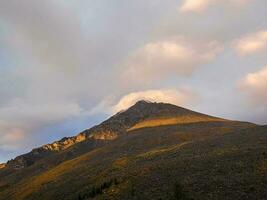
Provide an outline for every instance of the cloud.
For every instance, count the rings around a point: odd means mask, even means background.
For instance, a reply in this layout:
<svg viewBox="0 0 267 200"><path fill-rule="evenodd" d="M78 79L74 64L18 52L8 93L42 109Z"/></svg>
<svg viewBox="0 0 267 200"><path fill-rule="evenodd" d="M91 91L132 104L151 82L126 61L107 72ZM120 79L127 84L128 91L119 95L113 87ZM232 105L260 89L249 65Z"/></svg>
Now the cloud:
<svg viewBox="0 0 267 200"><path fill-rule="evenodd" d="M138 101L143 100L145 100L153 102L162 102L169 103L181 106L187 105L191 103L197 99L195 94L189 89L182 89L178 90L174 89L170 89L168 90L149 90L137 92L134 92L126 95L121 98L117 104L112 107L112 112L115 113L126 109L133 105Z"/></svg>
<svg viewBox="0 0 267 200"><path fill-rule="evenodd" d="M214 3L214 0L185 0L180 8L180 11L185 12L198 11L202 11L208 7L213 3Z"/></svg>
<svg viewBox="0 0 267 200"><path fill-rule="evenodd" d="M249 34L239 39L235 42L235 48L239 55L246 55L256 53L265 50L267 47L267 30L263 30L255 33Z"/></svg>
<svg viewBox="0 0 267 200"><path fill-rule="evenodd" d="M235 5L242 5L247 4L249 0L184 0L182 4L178 9L179 11L184 13L189 12L201 12L212 6L217 5L226 5L230 4Z"/></svg>
<svg viewBox="0 0 267 200"><path fill-rule="evenodd" d="M28 151L34 146L59 138L65 134L75 134L75 130L82 130L87 125L81 125L80 121L90 124L101 121L102 114L110 110L118 98L133 91L146 91L152 88L170 88L183 84L192 86L206 96L215 97L205 100L206 109L201 111L206 112L213 105L216 114L220 113L217 108L219 103L214 100L217 93L221 101L234 99L234 95L225 95L225 91L231 87L228 83L234 81L231 75L227 80L219 80L221 74L239 71L230 69L238 64L225 54L215 59L223 46L217 41L229 42L234 37L250 30L256 29L260 21L263 27L266 23L265 1L258 1L247 9L238 12L234 9L230 12L206 12L211 7L222 10L235 5L242 5L236 0L210 0L206 2L194 0L195 4L191 12L197 12L199 4L205 12L205 17L179 15L175 9L177 5L177 1L138 0L134 1L108 1L102 0L94 1L70 0L72 1L1 0L0 5L0 105L0 147L13 148L23 145ZM17 151L13 151L12 155L21 154L22 148ZM65 127L65 122L75 129ZM96 114L101 112L101 116L91 116ZM224 88L217 92L215 88ZM180 34L185 36L171 37ZM6 153L8 158L12 154ZM111 94L110 98L104 99Z"/></svg>
<svg viewBox="0 0 267 200"><path fill-rule="evenodd" d="M1 138L0 143L0 150L15 150L21 147L22 142L26 136L26 134L25 129L17 128L13 126L11 126L2 121L0 121L0 127L1 135L0 133Z"/></svg>
<svg viewBox="0 0 267 200"><path fill-rule="evenodd" d="M76 117L83 115L83 111L78 104L67 102L63 103L63 102L49 102L37 104L34 102L26 101L22 99L15 99L8 104L0 108L0 138L1 136L0 145L1 149L8 150L19 148L24 145L31 136L33 134L41 128L47 126L51 125Z"/></svg>
<svg viewBox="0 0 267 200"><path fill-rule="evenodd" d="M94 121L94 115L109 106L105 102L95 107L110 91L118 96L126 92L129 88L122 88L119 79L121 72L114 70L114 65L121 59L128 55L129 51L139 45L139 41L143 39L144 35L152 29L154 24L158 22L163 11L161 6L151 8L152 1L126 2L128 3L100 1L96 3L89 1L56 1L50 0L39 2L28 0L24 2L17 0L5 0L0 2L0 30L4 30L0 34L0 118L2 125L0 125L0 148L11 148L26 146L29 150L36 141L36 137L42 134L51 126L57 127L70 119ZM24 134L20 140L2 139L19 131ZM49 142L51 137L47 132L41 137L42 143ZM61 137L60 130L53 134L54 138ZM73 127L81 128L78 123L73 122Z"/></svg>
<svg viewBox="0 0 267 200"><path fill-rule="evenodd" d="M262 106L267 107L267 92L266 94L267 86L267 66L258 71L247 75L241 80L237 83L239 89L245 93L249 98L249 101L253 103L254 105L258 106Z"/></svg>
<svg viewBox="0 0 267 200"><path fill-rule="evenodd" d="M3 119L11 120L26 121L26 122L30 121L34 123L34 124L40 121L44 121L51 122L58 121L70 116L75 116L80 115L82 111L79 105L75 104L76 103L62 102L46 102L46 104L40 103L39 105L35 102L27 102L21 99L16 99L12 101L7 105L1 108L0 109L0 118Z"/></svg>
<svg viewBox="0 0 267 200"><path fill-rule="evenodd" d="M127 82L131 81L136 82L137 77L139 81L144 82L158 80L170 75L181 75L183 76L190 75L200 66L213 60L216 56L222 49L222 46L216 41L201 42L197 41L190 40L182 36L177 36L177 37L169 39L148 43L143 46L129 56L128 60L122 65L124 69L123 77Z"/></svg>

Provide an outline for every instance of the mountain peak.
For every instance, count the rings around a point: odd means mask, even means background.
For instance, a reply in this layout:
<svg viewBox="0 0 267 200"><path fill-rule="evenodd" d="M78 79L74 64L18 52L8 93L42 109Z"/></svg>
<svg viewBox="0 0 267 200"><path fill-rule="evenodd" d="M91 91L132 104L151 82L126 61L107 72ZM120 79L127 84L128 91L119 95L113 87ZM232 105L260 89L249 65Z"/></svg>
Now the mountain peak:
<svg viewBox="0 0 267 200"><path fill-rule="evenodd" d="M163 103L159 103L142 100L137 102L132 106L126 110L118 113L100 124L84 131L75 136L62 139L51 144L48 144L38 148L32 150L30 153L19 156L13 160L9 161L7 164L13 168L17 169L21 169L28 166L34 164L38 160L50 155L66 149L78 143L89 140L93 142L99 140L113 140L123 134L126 134L130 131L142 128L154 127L159 126L167 126L180 124L187 123L191 123L207 121L217 121L222 119L213 117L199 113L180 107L171 104Z"/></svg>
<svg viewBox="0 0 267 200"><path fill-rule="evenodd" d="M173 109L175 106L176 108L179 107L171 104L161 102L154 102L146 100L140 100L138 101L133 105L126 110L125 111L133 110L135 109L139 109L143 111L141 112L145 112L147 108L148 109L151 109L152 107L156 107L161 109L165 107L166 108L170 106L171 105Z"/></svg>
<svg viewBox="0 0 267 200"><path fill-rule="evenodd" d="M136 102L132 105L127 108L123 109L115 114L114 116L120 115L120 114L125 112L133 108L138 108L148 106L155 103L153 103L153 102L145 100L140 100Z"/></svg>
<svg viewBox="0 0 267 200"><path fill-rule="evenodd" d="M153 102L152 101L144 100L140 100L136 102L135 105L138 105L143 104L144 105L149 104L153 104Z"/></svg>

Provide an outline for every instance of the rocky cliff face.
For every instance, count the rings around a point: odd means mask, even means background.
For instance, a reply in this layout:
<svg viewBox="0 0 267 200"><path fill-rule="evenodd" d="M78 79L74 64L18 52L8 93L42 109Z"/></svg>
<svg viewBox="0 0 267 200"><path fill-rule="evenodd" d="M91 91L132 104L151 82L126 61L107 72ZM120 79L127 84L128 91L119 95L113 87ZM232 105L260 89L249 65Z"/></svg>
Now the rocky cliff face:
<svg viewBox="0 0 267 200"><path fill-rule="evenodd" d="M62 139L51 144L45 145L39 148L34 149L29 153L19 156L12 160L8 161L7 166L16 169L21 169L29 166L41 159L52 154L66 149L78 143L82 142L86 140L114 140L122 134L126 134L129 129L138 123L143 122L149 120L154 120L160 121L160 119L176 118L176 121L180 121L178 117L183 118L187 118L187 120L200 119L200 121L211 120L220 120L220 119L212 117L195 112L176 106L170 104L160 103L154 103L143 101L139 101L133 106L128 109L128 110L118 113L102 123L90 129L84 131L73 137L66 137Z"/></svg>
<svg viewBox="0 0 267 200"><path fill-rule="evenodd" d="M7 165L3 163L4 164L0 164L0 169L5 167Z"/></svg>

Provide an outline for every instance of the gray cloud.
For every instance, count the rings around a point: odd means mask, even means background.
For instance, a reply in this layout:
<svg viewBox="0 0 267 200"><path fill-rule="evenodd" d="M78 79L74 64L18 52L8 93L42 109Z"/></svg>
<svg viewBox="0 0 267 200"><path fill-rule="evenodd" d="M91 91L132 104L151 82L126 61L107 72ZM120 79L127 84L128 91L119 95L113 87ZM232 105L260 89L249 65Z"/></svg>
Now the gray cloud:
<svg viewBox="0 0 267 200"><path fill-rule="evenodd" d="M168 77L172 74L176 74L178 76L189 76L199 67L206 63L210 62L215 59L218 53L222 51L223 46L216 41L202 41L192 40L187 38L183 36L174 36L176 37L169 38L159 41L148 43L143 46L131 55L129 57L122 65L122 78L125 79L124 81L129 83L131 81L135 83L138 76L140 83L155 81Z"/></svg>
<svg viewBox="0 0 267 200"><path fill-rule="evenodd" d="M19 147L21 143L26 143L23 139L17 139L10 135L18 135L24 139L37 132L43 127L55 124L74 117L87 117L97 112L94 106L102 99L109 95L114 88L119 87L119 81L115 81L119 72L114 72L114 65L127 54L127 49L133 48L142 41L141 37L150 29L154 20L154 9L149 12L145 9L151 2L143 3L137 1L134 10L130 13L131 3L116 2L117 11L104 1L93 2L73 1L45 1L39 2L31 0L24 1L12 0L10 1L1 1L0 5L1 27L5 32L1 37L4 46L3 51L10 48L8 63L1 63L1 70L4 74L1 80L0 92L6 98L1 98L0 116L1 120L0 133L3 138L1 145L8 149L9 145L13 149L15 143ZM135 12L147 13L146 21L142 16L135 16ZM125 90L118 90L117 94L122 94Z"/></svg>
<svg viewBox="0 0 267 200"><path fill-rule="evenodd" d="M251 0L248 6L237 7L232 4L227 5L221 1L215 6L206 7L204 12L181 12L176 10L182 5L183 1L170 0L166 1L154 0L143 0L129 1L117 0L107 1L103 0L95 1L68 0L70 1L1 0L0 5L0 73L0 148L14 152L12 149L18 148L18 153L22 147L32 148L27 144L34 144L33 136L42 133L43 129L52 126L56 126L69 120L89 118L94 121L94 115L117 104L121 98L137 91L158 91L167 91L173 88L180 88L189 86L206 100L193 107L217 115L224 110L226 116L234 117L238 116L234 111L239 105L239 94L235 93L235 82L243 76L254 71L257 67L266 65L265 56L239 57L233 53L232 41L245 35L262 30L267 30L266 9L267 3L259 0ZM249 110L246 105L242 105L240 110ZM44 136L42 142L46 143L49 139ZM246 119L247 112L239 118ZM224 51L219 51L221 46L225 46ZM235 109L229 109L228 105Z"/></svg>

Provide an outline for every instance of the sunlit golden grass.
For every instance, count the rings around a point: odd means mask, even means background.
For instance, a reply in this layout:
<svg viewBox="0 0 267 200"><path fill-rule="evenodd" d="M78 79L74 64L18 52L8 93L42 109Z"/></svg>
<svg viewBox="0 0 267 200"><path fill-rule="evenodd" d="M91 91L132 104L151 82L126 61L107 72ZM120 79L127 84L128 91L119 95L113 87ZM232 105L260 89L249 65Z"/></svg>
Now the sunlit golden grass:
<svg viewBox="0 0 267 200"><path fill-rule="evenodd" d="M190 142L186 142L176 145L171 146L163 148L157 149L152 150L141 154L137 156L137 158L140 157L145 158L149 158L160 155L166 153L173 151L177 151L179 149L183 146L189 143Z"/></svg>
<svg viewBox="0 0 267 200"><path fill-rule="evenodd" d="M38 191L41 187L41 186L52 182L57 180L58 178L63 176L68 172L73 170L77 167L80 166L79 164L84 162L89 159L90 159L90 155L102 149L97 149L92 151L74 159L67 161L66 161L51 169L37 176L32 177L31 180L26 181L31 184L23 184L18 187L19 192L15 193L15 198L18 199L24 199L29 195L34 192Z"/></svg>
<svg viewBox="0 0 267 200"><path fill-rule="evenodd" d="M148 120L138 123L129 129L127 130L130 131L137 130L137 129L154 127L170 125L181 124L191 123L204 122L221 121L225 121L226 120L217 118L209 117L195 116L185 115L187 116L182 116L173 118L155 119Z"/></svg>
<svg viewBox="0 0 267 200"><path fill-rule="evenodd" d="M226 154L231 154L240 150L235 146L228 146L230 147L226 147L218 149L217 149L211 152L212 155L221 156L228 155Z"/></svg>
<svg viewBox="0 0 267 200"><path fill-rule="evenodd" d="M117 169L120 169L124 167L128 164L129 160L129 158L127 157L124 157L120 158L114 161L113 163L113 167Z"/></svg>
<svg viewBox="0 0 267 200"><path fill-rule="evenodd" d="M267 160L263 161L258 165L258 170L260 173L267 174Z"/></svg>

